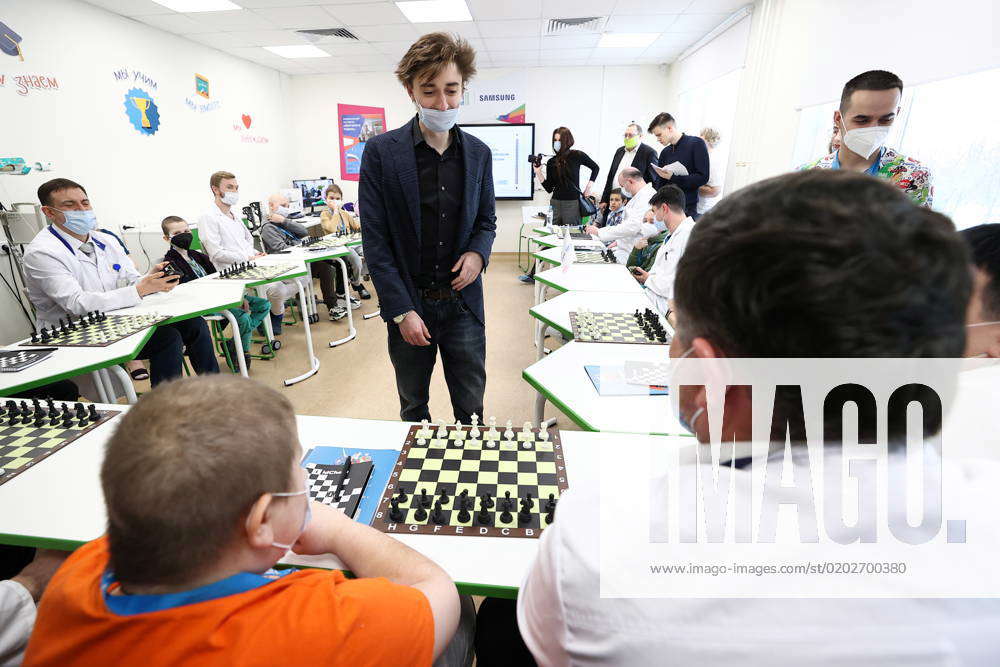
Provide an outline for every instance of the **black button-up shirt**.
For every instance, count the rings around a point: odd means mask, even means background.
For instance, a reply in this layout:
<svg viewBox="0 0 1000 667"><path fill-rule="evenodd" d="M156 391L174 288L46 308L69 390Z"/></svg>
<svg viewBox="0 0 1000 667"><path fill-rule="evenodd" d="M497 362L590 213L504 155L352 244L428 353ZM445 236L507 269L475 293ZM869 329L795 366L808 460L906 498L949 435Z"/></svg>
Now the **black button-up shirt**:
<svg viewBox="0 0 1000 667"><path fill-rule="evenodd" d="M460 135L456 129L451 130L451 141L444 153L440 154L426 143L418 124L414 124L413 138L418 174L421 223L420 273L416 278L416 285L421 288L449 287L453 276L451 269L457 260L455 244L461 214L464 185L464 161L462 156Z"/></svg>

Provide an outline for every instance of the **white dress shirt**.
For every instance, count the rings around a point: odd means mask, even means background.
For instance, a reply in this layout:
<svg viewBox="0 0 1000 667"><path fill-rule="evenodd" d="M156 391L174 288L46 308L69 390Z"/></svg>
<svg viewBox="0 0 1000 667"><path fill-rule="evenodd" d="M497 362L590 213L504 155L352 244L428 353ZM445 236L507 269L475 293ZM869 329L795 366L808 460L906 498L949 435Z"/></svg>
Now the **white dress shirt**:
<svg viewBox="0 0 1000 667"><path fill-rule="evenodd" d="M560 499L555 523L542 533L537 557L520 587L517 603L518 629L540 666L597 665L652 665L841 667L846 666L918 665L922 667L983 666L1000 664L1000 600L987 598L808 599L728 598L673 599L600 597L600 529L595 523L605 503L621 504L622 513L630 510L627 490L617 498L601 497L601 483L591 472L573 474L570 489ZM995 489L1000 480L1000 466L992 464L954 467L947 473L961 479L969 508L981 505L981 512L995 512ZM719 467L718 487L734 495L734 503L751 502L752 470ZM668 493L666 481L649 480L654 492L649 507L668 507L677 497ZM890 457L890 466L906 466L904 457ZM892 505L902 514L906 522L906 503ZM682 496L693 505L699 501L694 493ZM835 549L831 561L842 560L842 550ZM795 512L781 515L795 523ZM803 460L793 456L793 466L803 465ZM839 457L837 450L830 450L826 457ZM697 511L681 508L680 515Z"/></svg>
<svg viewBox="0 0 1000 667"><path fill-rule="evenodd" d="M111 235L95 231L88 236L94 252L88 254L81 250L82 242L52 225L41 230L26 248L24 257L25 285L29 299L35 307L39 327L53 325L68 314L82 315L92 311L110 311L140 304L141 298L135 285L142 277L118 240Z"/></svg>
<svg viewBox="0 0 1000 667"><path fill-rule="evenodd" d="M709 174L709 178L706 185L720 188L720 193L712 197L706 197L700 194L698 199L696 212L699 214L704 214L713 207L722 196L721 188L722 184L721 169L721 156L718 160L714 154L710 151L709 158L710 167Z"/></svg>
<svg viewBox="0 0 1000 667"><path fill-rule="evenodd" d="M646 281L645 286L648 290L659 312L665 315L669 309L669 300L673 299L673 290L678 262L683 254L691 232L695 224L691 217L687 217L660 247Z"/></svg>
<svg viewBox="0 0 1000 667"><path fill-rule="evenodd" d="M253 237L240 219L223 213L215 204L198 219L199 237L210 259L218 270L222 270L237 262L245 262L258 253L253 243Z"/></svg>
<svg viewBox="0 0 1000 667"><path fill-rule="evenodd" d="M614 226L601 228L597 235L600 240L606 243L617 242L614 252L619 263L625 264L636 242L644 237L642 227L644 215L649 208L649 201L655 193L653 186L647 182L625 205L621 223Z"/></svg>
<svg viewBox="0 0 1000 667"><path fill-rule="evenodd" d="M619 163L617 172L614 177L613 184L619 184L619 177L622 171L627 168L633 166L633 163L638 153L639 144L637 144L635 148L631 150L625 149L622 157Z"/></svg>
<svg viewBox="0 0 1000 667"><path fill-rule="evenodd" d="M20 664L36 619L36 605L30 593L18 582L6 580L0 582L0 667Z"/></svg>

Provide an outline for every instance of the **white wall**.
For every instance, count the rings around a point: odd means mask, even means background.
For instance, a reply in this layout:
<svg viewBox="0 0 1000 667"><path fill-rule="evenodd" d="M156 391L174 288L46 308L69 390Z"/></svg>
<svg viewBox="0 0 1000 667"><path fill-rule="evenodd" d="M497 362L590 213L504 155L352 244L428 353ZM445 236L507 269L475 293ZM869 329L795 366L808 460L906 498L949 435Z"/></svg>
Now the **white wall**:
<svg viewBox="0 0 1000 667"><path fill-rule="evenodd" d="M892 0L756 0L747 67L743 78L735 131L736 148L729 183L739 185L787 171L792 157L800 107L838 99L843 85L852 76L870 69L887 69L899 75L907 86L1000 66L1000 42L996 35L999 11L995 0L963 0L945 5L935 0L913 0L903 3Z"/></svg>
<svg viewBox="0 0 1000 667"><path fill-rule="evenodd" d="M573 132L577 148L586 152L600 164L602 170L595 188L599 197L615 150L620 144L625 125L634 120L645 127L655 114L667 108L666 74L656 66L629 67L528 68L524 74L527 121L536 124L536 150L551 153L550 132L563 124ZM337 103L385 107L388 127L394 128L406 123L414 114L413 104L390 71L383 74L345 74L292 77L290 90L293 155L293 171L296 178L332 177L345 189L345 199L355 200L357 183L341 181L338 154ZM517 250L522 205L532 203L524 201L497 201L498 231L494 252L512 252ZM550 196L538 187L534 203L547 204ZM503 76L504 70L486 70L482 76Z"/></svg>
<svg viewBox="0 0 1000 667"><path fill-rule="evenodd" d="M89 192L101 226L118 231L122 225L155 226L168 213L193 219L211 203L208 179L212 171L224 169L238 173L245 200L282 186L291 178L287 76L75 0L5 0L0 8L0 19L21 35L25 62L0 54L0 74L6 81L0 88L0 148L1 155L53 162L53 172L0 177L0 202L35 201L37 186L52 177L67 177L82 183ZM162 116L160 128L152 137L139 134L128 121L124 110L125 82L114 79L114 70L141 71L156 81L156 88L139 84L151 94ZM219 102L218 110L202 113L187 108L185 98L208 102L194 94L195 72L210 79L211 101ZM14 76L43 74L57 79L59 90L34 90L19 96ZM0 340L11 340L24 330L24 324L0 319ZM151 255L164 249L156 234L144 238ZM251 116L251 130L234 131L244 112ZM0 305L7 313L16 307L3 293ZM268 138L268 143L243 143L246 136ZM140 250L136 261L142 269L146 263ZM138 249L132 236L128 243Z"/></svg>

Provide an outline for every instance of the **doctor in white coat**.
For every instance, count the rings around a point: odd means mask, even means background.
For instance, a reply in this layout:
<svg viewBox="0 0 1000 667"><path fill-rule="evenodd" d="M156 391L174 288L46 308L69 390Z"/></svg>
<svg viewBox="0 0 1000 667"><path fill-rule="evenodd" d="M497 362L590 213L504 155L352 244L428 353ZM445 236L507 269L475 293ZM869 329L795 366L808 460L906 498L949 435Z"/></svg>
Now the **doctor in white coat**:
<svg viewBox="0 0 1000 667"><path fill-rule="evenodd" d="M649 206L649 201L656 191L651 184L645 183L641 172L633 167L627 167L619 174L619 184L623 190L628 192L631 197L624 207L623 217L620 223L610 227L598 228L594 226L587 226L586 232L595 236L605 243L616 242L614 253L619 263L625 264L636 242L646 237L648 230L643 228L643 218Z"/></svg>
<svg viewBox="0 0 1000 667"><path fill-rule="evenodd" d="M632 271L637 280L645 286L658 311L665 316L672 309L673 289L677 267L695 223L693 219L685 214L685 195L679 187L669 184L660 188L649 201L657 220L665 223L670 236L661 244L649 273L638 267Z"/></svg>
<svg viewBox="0 0 1000 667"><path fill-rule="evenodd" d="M172 289L177 283L177 276L165 276L162 271L164 264L157 264L147 276L140 274L118 239L111 233L97 231L96 217L84 187L68 179L52 179L38 188L38 195L42 210L51 224L40 231L27 247L24 256L25 284L29 299L35 307L39 327L51 327L69 315L79 316L94 311L105 312L136 305L147 295ZM158 326L137 357L149 360L152 385L181 375L185 348L197 373L219 372L207 326L200 317L164 326Z"/></svg>

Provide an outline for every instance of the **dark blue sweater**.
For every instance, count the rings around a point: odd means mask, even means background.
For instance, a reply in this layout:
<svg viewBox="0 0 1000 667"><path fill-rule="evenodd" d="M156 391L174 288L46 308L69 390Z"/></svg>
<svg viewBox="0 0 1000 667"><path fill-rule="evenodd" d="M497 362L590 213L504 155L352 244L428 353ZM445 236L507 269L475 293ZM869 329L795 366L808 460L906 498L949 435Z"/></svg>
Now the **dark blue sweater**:
<svg viewBox="0 0 1000 667"><path fill-rule="evenodd" d="M698 198L698 188L707 183L709 176L709 156L705 142L701 138L683 134L675 146L668 145L661 151L658 161L659 166L664 167L674 162L679 162L684 165L689 174L685 176L674 174L669 181L658 176L654 186L658 188L668 183L676 185L684 191L685 197L685 210L688 216L692 216L696 213Z"/></svg>

